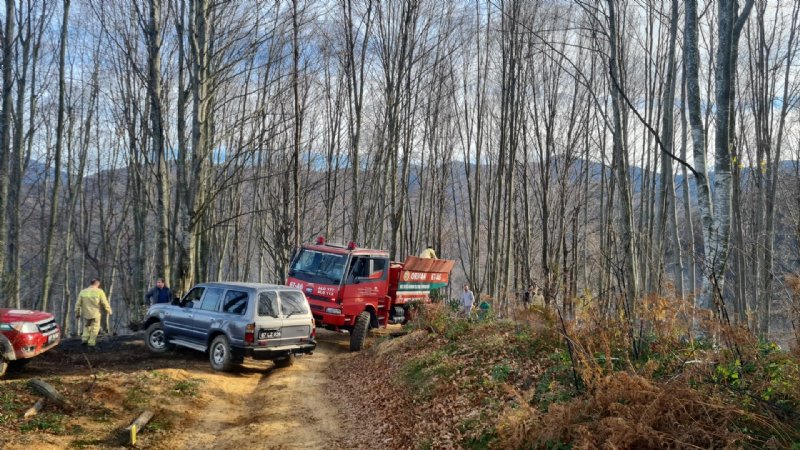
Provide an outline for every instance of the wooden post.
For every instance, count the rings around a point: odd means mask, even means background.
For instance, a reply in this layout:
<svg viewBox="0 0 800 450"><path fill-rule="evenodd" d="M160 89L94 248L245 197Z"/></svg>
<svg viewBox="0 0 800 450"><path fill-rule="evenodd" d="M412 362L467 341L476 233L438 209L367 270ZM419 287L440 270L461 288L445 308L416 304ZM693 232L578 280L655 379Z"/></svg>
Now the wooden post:
<svg viewBox="0 0 800 450"><path fill-rule="evenodd" d="M46 399L45 397L40 397L35 403L35 404L24 413L23 419L26 420L38 414L38 412L42 410L44 406Z"/></svg>
<svg viewBox="0 0 800 450"><path fill-rule="evenodd" d="M133 421L131 425L126 428L127 433L128 431L130 444L135 446L137 441L137 433L151 420L154 414L151 410L145 410Z"/></svg>

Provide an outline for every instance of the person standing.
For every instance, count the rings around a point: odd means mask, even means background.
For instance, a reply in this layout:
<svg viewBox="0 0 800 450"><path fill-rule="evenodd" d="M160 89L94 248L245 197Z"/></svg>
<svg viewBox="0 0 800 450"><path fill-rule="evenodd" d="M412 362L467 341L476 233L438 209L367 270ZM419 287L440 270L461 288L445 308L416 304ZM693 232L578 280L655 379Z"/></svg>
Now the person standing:
<svg viewBox="0 0 800 450"><path fill-rule="evenodd" d="M434 250L432 245L428 245L419 255L419 258L426 259L437 259L437 256L435 250Z"/></svg>
<svg viewBox="0 0 800 450"><path fill-rule="evenodd" d="M545 301L542 290L541 288L540 288L536 290L536 293L533 298L533 305L538 305L544 307L545 305Z"/></svg>
<svg viewBox="0 0 800 450"><path fill-rule="evenodd" d="M112 314L112 310L104 292L100 287L100 280L94 279L90 282L90 286L84 289L79 293L77 302L75 308L76 320L83 318L84 327L82 337L82 345L87 345L93 348L96 344L96 339L100 329L100 323L103 311L110 316Z"/></svg>
<svg viewBox="0 0 800 450"><path fill-rule="evenodd" d="M166 286L165 282L163 278L158 278L156 282L156 286L149 291L145 296L145 300L149 301L150 305L161 303L169 303L172 301L170 288Z"/></svg>
<svg viewBox="0 0 800 450"><path fill-rule="evenodd" d="M533 286L529 286L524 292L522 296L522 300L524 309L529 309L529 308L531 304L531 300L533 288Z"/></svg>
<svg viewBox="0 0 800 450"><path fill-rule="evenodd" d="M474 302L474 295L470 288L469 284L464 284L464 290L461 296L461 302L462 312L466 318L470 317L473 308Z"/></svg>

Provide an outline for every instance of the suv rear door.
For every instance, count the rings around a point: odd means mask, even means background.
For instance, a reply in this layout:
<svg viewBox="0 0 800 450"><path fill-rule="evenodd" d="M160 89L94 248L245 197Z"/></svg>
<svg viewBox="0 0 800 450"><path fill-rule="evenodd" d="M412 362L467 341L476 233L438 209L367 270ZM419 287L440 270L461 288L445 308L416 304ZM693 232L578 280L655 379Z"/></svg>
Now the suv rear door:
<svg viewBox="0 0 800 450"><path fill-rule="evenodd" d="M230 343L234 346L241 347L245 345L244 340L246 329L246 318L250 305L250 295L247 291L234 289L229 289L225 294L222 303L222 320L226 322L229 332Z"/></svg>
<svg viewBox="0 0 800 450"><path fill-rule="evenodd" d="M256 316L255 345L262 347L276 347L281 345L281 331L283 320L281 316L280 305L276 290L265 290L258 293L256 309Z"/></svg>
<svg viewBox="0 0 800 450"><path fill-rule="evenodd" d="M312 328L311 315L308 301L302 292L291 290L283 290L279 292L282 322L280 345L295 345L307 342L311 334Z"/></svg>

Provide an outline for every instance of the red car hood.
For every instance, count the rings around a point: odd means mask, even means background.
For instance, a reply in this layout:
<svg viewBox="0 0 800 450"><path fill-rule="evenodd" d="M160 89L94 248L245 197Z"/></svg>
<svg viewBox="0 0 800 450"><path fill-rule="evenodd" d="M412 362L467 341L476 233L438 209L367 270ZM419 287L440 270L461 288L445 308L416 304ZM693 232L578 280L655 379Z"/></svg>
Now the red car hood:
<svg viewBox="0 0 800 450"><path fill-rule="evenodd" d="M49 313L41 311L9 309L0 308L0 323L21 322L40 322L40 321L52 319L53 315Z"/></svg>

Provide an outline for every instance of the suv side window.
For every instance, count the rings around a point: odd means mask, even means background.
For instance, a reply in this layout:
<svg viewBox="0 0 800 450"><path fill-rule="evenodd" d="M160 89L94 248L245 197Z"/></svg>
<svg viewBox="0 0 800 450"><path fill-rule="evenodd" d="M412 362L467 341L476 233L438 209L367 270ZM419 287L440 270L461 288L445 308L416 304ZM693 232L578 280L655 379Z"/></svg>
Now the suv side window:
<svg viewBox="0 0 800 450"><path fill-rule="evenodd" d="M299 314L308 314L307 301L305 297L301 292L293 291L282 291L280 294L282 311L286 317Z"/></svg>
<svg viewBox="0 0 800 450"><path fill-rule="evenodd" d="M277 317L279 314L279 310L277 293L273 291L264 291L259 294L258 309L258 316Z"/></svg>
<svg viewBox="0 0 800 450"><path fill-rule="evenodd" d="M247 292L231 290L228 290L223 301L223 312L231 314L244 315L247 309L249 296Z"/></svg>
<svg viewBox="0 0 800 450"><path fill-rule="evenodd" d="M210 311L218 311L220 303L225 289L219 288L209 288L206 292L204 296L200 305L200 309Z"/></svg>
<svg viewBox="0 0 800 450"><path fill-rule="evenodd" d="M182 306L190 302L195 302L200 300L205 289L204 287L195 287L187 294L181 302Z"/></svg>

